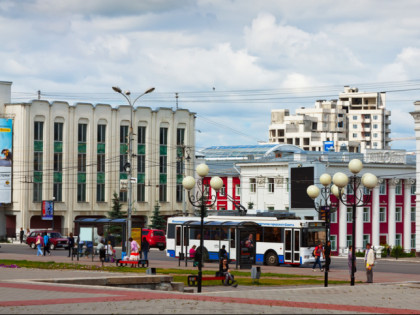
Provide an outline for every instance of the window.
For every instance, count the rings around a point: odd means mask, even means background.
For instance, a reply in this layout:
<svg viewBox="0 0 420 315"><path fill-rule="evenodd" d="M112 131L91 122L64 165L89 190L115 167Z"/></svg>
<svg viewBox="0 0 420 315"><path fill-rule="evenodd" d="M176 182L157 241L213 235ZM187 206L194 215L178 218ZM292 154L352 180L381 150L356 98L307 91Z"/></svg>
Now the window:
<svg viewBox="0 0 420 315"><path fill-rule="evenodd" d="M127 126L120 126L120 143L125 144L123 143L128 143L129 137L128 133L129 127Z"/></svg>
<svg viewBox="0 0 420 315"><path fill-rule="evenodd" d="M165 184L160 184L159 187L159 201L163 202L167 201L167 185Z"/></svg>
<svg viewBox="0 0 420 315"><path fill-rule="evenodd" d="M78 124L78 142L81 143L86 143L87 141L87 124Z"/></svg>
<svg viewBox="0 0 420 315"><path fill-rule="evenodd" d="M44 123L43 122L39 122L35 121L34 124L34 140L38 141L42 141L43 139L43 127Z"/></svg>
<svg viewBox="0 0 420 315"><path fill-rule="evenodd" d="M77 186L77 201L80 202L85 202L86 200L86 184L84 183L78 183Z"/></svg>
<svg viewBox="0 0 420 315"><path fill-rule="evenodd" d="M347 235L346 239L347 247L348 249L351 245L352 247L352 235Z"/></svg>
<svg viewBox="0 0 420 315"><path fill-rule="evenodd" d="M41 202L42 200L42 183L33 183L33 201L36 202Z"/></svg>
<svg viewBox="0 0 420 315"><path fill-rule="evenodd" d="M285 178L286 182L286 191L289 192L289 178Z"/></svg>
<svg viewBox="0 0 420 315"><path fill-rule="evenodd" d="M363 117L364 115L364 119L370 119L370 114L364 114Z"/></svg>
<svg viewBox="0 0 420 315"><path fill-rule="evenodd" d="M353 116L353 120L357 120L357 116Z"/></svg>
<svg viewBox="0 0 420 315"><path fill-rule="evenodd" d="M43 153L41 152L34 152L34 171L42 171L43 167Z"/></svg>
<svg viewBox="0 0 420 315"><path fill-rule="evenodd" d="M380 207L379 212L379 221L382 222L386 222L386 208L384 207Z"/></svg>
<svg viewBox="0 0 420 315"><path fill-rule="evenodd" d="M97 202L104 202L105 200L105 184L103 183L98 183L97 186L97 199L96 197Z"/></svg>
<svg viewBox="0 0 420 315"><path fill-rule="evenodd" d="M378 125L377 124L373 124L373 129L378 129Z"/></svg>
<svg viewBox="0 0 420 315"><path fill-rule="evenodd" d="M347 193L348 195L352 195L354 194L353 190L353 186L351 184L347 184Z"/></svg>
<svg viewBox="0 0 420 315"><path fill-rule="evenodd" d="M106 125L98 125L97 128L97 142L100 143L105 143L106 137Z"/></svg>
<svg viewBox="0 0 420 315"><path fill-rule="evenodd" d="M416 209L415 207L411 207L411 212L410 214L411 218L411 222L416 222Z"/></svg>
<svg viewBox="0 0 420 315"><path fill-rule="evenodd" d="M274 178L268 178L268 192L270 193L274 193Z"/></svg>
<svg viewBox="0 0 420 315"><path fill-rule="evenodd" d="M140 202L144 202L145 200L145 184L143 183L138 183L137 186L137 201Z"/></svg>
<svg viewBox="0 0 420 315"><path fill-rule="evenodd" d="M365 137L370 137L371 135L371 133L369 132L365 132L364 136L365 134Z"/></svg>
<svg viewBox="0 0 420 315"><path fill-rule="evenodd" d="M167 140L168 128L160 128L160 145L167 145Z"/></svg>
<svg viewBox="0 0 420 315"><path fill-rule="evenodd" d="M395 218L396 222L402 222L402 207L396 207Z"/></svg>
<svg viewBox="0 0 420 315"><path fill-rule="evenodd" d="M128 198L128 196L127 191L120 191L119 196L121 202L127 202Z"/></svg>
<svg viewBox="0 0 420 315"><path fill-rule="evenodd" d="M352 136L353 138L357 138L358 134L357 133L353 133Z"/></svg>
<svg viewBox="0 0 420 315"><path fill-rule="evenodd" d="M370 222L370 208L365 208L367 207L363 208L363 222L366 223Z"/></svg>
<svg viewBox="0 0 420 315"><path fill-rule="evenodd" d="M54 123L54 141L57 141L62 142L63 140L63 123Z"/></svg>
<svg viewBox="0 0 420 315"><path fill-rule="evenodd" d="M250 191L251 193L255 193L256 191L256 180L255 178L251 178L250 181Z"/></svg>
<svg viewBox="0 0 420 315"><path fill-rule="evenodd" d="M139 126L138 129L137 140L138 138L138 144L146 144L146 127L144 126Z"/></svg>
<svg viewBox="0 0 420 315"><path fill-rule="evenodd" d="M415 185L411 185L411 195L415 195L416 193L416 186Z"/></svg>
<svg viewBox="0 0 420 315"><path fill-rule="evenodd" d="M378 143L376 142L374 142L373 145L373 147L378 147Z"/></svg>
<svg viewBox="0 0 420 315"><path fill-rule="evenodd" d="M395 245L398 246L402 246L402 234L396 234Z"/></svg>
<svg viewBox="0 0 420 315"><path fill-rule="evenodd" d="M379 194L382 195L386 195L386 181L384 180L380 183L379 190Z"/></svg>
<svg viewBox="0 0 420 315"><path fill-rule="evenodd" d="M106 172L105 171L105 154L98 154L97 157L97 172L102 173Z"/></svg>
<svg viewBox="0 0 420 315"><path fill-rule="evenodd" d="M370 129L370 125L371 126L369 123L365 123L364 126L364 128Z"/></svg>
<svg viewBox="0 0 420 315"><path fill-rule="evenodd" d="M183 200L183 188L182 184L177 184L176 187L176 202L182 202Z"/></svg>
<svg viewBox="0 0 420 315"><path fill-rule="evenodd" d="M58 183L58 182L53 184L53 195L54 197L56 202L61 202L62 200L62 183Z"/></svg>
<svg viewBox="0 0 420 315"><path fill-rule="evenodd" d="M377 132L376 134L375 132L373 135L374 138L377 138L378 136Z"/></svg>
<svg viewBox="0 0 420 315"><path fill-rule="evenodd" d="M128 161L128 156L125 154L121 154L120 157L120 173L126 172L124 167Z"/></svg>
<svg viewBox="0 0 420 315"><path fill-rule="evenodd" d="M378 120L378 116L377 115L373 115L373 120Z"/></svg>
<svg viewBox="0 0 420 315"><path fill-rule="evenodd" d="M84 172L82 173L86 172L86 154L78 154L78 172Z"/></svg>
<svg viewBox="0 0 420 315"><path fill-rule="evenodd" d="M337 251L337 236L335 235L330 235L331 249L331 251Z"/></svg>
<svg viewBox="0 0 420 315"><path fill-rule="evenodd" d="M138 155L137 159L137 163L138 173L145 173L145 155Z"/></svg>
<svg viewBox="0 0 420 315"><path fill-rule="evenodd" d="M402 195L402 183L400 179L399 183L395 186L395 194L398 195Z"/></svg>
<svg viewBox="0 0 420 315"><path fill-rule="evenodd" d="M363 237L363 248L366 248L367 244L370 243L370 235L368 234L364 234Z"/></svg>
<svg viewBox="0 0 420 315"><path fill-rule="evenodd" d="M415 249L416 247L416 234L411 234L411 249Z"/></svg>
<svg viewBox="0 0 420 315"><path fill-rule="evenodd" d="M352 208L347 208L346 219L347 223L351 223L353 219L352 213L353 214Z"/></svg>
<svg viewBox="0 0 420 315"><path fill-rule="evenodd" d="M183 145L185 142L185 129L181 128L178 128L177 131L177 145Z"/></svg>
<svg viewBox="0 0 420 315"><path fill-rule="evenodd" d="M165 155L161 155L160 158L160 165L159 163L160 168L159 168L160 170L161 175L163 173L167 173L167 156Z"/></svg>
<svg viewBox="0 0 420 315"><path fill-rule="evenodd" d="M333 211L335 212L331 212L330 215L330 223L337 223L337 211Z"/></svg>
<svg viewBox="0 0 420 315"><path fill-rule="evenodd" d="M241 191L240 186L238 183L235 187L235 194L236 196L240 196L241 195Z"/></svg>
<svg viewBox="0 0 420 315"><path fill-rule="evenodd" d="M225 196L226 194L226 187L223 183L223 185L220 190L219 193L220 196Z"/></svg>
<svg viewBox="0 0 420 315"><path fill-rule="evenodd" d="M357 129L357 124L353 124L353 129Z"/></svg>

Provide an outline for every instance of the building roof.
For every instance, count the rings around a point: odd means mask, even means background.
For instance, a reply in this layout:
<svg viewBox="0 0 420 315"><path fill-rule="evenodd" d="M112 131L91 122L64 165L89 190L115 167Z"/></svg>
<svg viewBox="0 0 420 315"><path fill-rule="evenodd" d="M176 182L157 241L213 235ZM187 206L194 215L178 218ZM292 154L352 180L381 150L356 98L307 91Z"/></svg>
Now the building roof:
<svg viewBox="0 0 420 315"><path fill-rule="evenodd" d="M214 160L221 159L225 160L230 159L238 160L253 159L257 159L268 156L272 154L274 155L274 152L280 152L301 153L306 152L298 146L287 144L258 144L256 145L248 145L226 146L213 146L199 151L197 155L203 156L207 160Z"/></svg>

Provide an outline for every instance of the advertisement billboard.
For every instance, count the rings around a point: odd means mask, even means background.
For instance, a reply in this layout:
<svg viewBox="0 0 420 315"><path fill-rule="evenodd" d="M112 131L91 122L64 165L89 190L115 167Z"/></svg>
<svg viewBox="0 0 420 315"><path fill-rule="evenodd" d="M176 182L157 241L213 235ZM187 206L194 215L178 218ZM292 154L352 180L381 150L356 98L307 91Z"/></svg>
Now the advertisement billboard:
<svg viewBox="0 0 420 315"><path fill-rule="evenodd" d="M291 209L306 209L314 207L314 201L308 196L307 192L307 187L314 184L314 167L300 167L296 168L291 168L291 182L290 186L291 196Z"/></svg>
<svg viewBox="0 0 420 315"><path fill-rule="evenodd" d="M44 220L53 220L54 212L54 201L44 200L42 202L42 208L41 219Z"/></svg>
<svg viewBox="0 0 420 315"><path fill-rule="evenodd" d="M323 142L324 146L324 151L328 152L330 151L334 152L334 141L325 141Z"/></svg>
<svg viewBox="0 0 420 315"><path fill-rule="evenodd" d="M0 203L5 204L10 204L12 201L12 159L13 156L12 151L13 121L12 119L0 118Z"/></svg>

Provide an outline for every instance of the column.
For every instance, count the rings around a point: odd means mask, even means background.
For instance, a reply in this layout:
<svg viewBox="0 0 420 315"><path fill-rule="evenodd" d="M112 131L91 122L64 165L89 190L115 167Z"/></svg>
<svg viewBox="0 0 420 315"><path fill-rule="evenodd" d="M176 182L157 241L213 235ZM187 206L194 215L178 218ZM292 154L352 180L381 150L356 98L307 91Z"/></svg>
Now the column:
<svg viewBox="0 0 420 315"><path fill-rule="evenodd" d="M231 176L230 176L228 177L227 178L227 183L225 191L226 193L227 205L226 210L236 210L236 209L233 205L233 204L227 196L228 195L232 196L233 199L234 194L234 190L233 181Z"/></svg>
<svg viewBox="0 0 420 315"><path fill-rule="evenodd" d="M379 186L376 186L372 191L372 216L371 220L372 228L372 246L377 247L380 245L380 239L379 234L380 236L379 213Z"/></svg>
<svg viewBox="0 0 420 315"><path fill-rule="evenodd" d="M420 174L418 171L416 174L416 232L416 256L420 256L420 184ZM420 101L414 102L415 111L409 113L413 116L415 125L416 143L416 149L418 153L420 149ZM416 159L416 169L420 169L420 159Z"/></svg>
<svg viewBox="0 0 420 315"><path fill-rule="evenodd" d="M404 182L404 206L403 213L404 211L403 224L403 247L405 252L410 252L411 250L411 187L414 183L414 179L406 179Z"/></svg>
<svg viewBox="0 0 420 315"><path fill-rule="evenodd" d="M388 180L388 243L391 247L395 246L396 232L396 225L395 216L396 211L395 188L396 184L398 184L399 180L400 179L394 178Z"/></svg>
<svg viewBox="0 0 420 315"><path fill-rule="evenodd" d="M340 200L339 203L339 210L338 208L339 214L339 218L338 216L339 224L339 255L345 255L345 251L347 247L347 221L346 216L347 208Z"/></svg>
<svg viewBox="0 0 420 315"><path fill-rule="evenodd" d="M356 233L355 240L356 252L358 251L362 251L363 249L363 234L364 230L363 223L363 207L357 207L356 210L356 223L355 221L356 227ZM356 194L356 199L358 200L362 199L363 194L360 188L355 192Z"/></svg>

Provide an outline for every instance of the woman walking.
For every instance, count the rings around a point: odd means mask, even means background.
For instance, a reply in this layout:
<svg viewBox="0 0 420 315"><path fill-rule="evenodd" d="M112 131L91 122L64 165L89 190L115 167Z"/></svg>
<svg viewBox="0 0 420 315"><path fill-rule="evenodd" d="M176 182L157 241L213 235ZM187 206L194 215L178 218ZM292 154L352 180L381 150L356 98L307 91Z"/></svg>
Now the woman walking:
<svg viewBox="0 0 420 315"><path fill-rule="evenodd" d="M43 247L43 239L40 234L41 233L38 233L36 239L37 252L37 256L43 256L42 245Z"/></svg>

